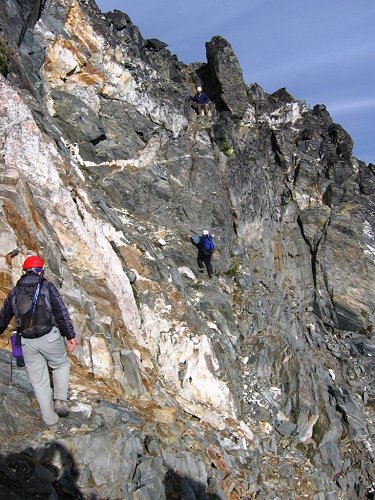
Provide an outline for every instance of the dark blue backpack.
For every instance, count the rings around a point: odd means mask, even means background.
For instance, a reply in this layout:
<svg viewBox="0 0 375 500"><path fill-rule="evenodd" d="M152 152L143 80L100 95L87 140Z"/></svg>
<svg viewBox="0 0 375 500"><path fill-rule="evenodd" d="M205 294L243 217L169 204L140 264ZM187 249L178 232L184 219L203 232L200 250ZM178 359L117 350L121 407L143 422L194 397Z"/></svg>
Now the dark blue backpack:
<svg viewBox="0 0 375 500"><path fill-rule="evenodd" d="M212 238L211 235L206 235L201 238L201 242L200 242L203 249L207 251L213 251L214 249L214 243Z"/></svg>

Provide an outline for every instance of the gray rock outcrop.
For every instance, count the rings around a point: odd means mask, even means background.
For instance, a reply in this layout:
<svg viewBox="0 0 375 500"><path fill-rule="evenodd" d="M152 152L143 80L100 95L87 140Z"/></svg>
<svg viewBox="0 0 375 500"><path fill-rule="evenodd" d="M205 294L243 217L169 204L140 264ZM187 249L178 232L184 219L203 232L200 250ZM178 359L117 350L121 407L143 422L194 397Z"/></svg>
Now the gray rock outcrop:
<svg viewBox="0 0 375 500"><path fill-rule="evenodd" d="M43 429L25 372L15 367L10 385L9 331L0 338L1 428L5 437L0 448L0 492L6 498L51 497L150 499L159 498L313 498L366 498L374 480L374 403L375 219L374 215L375 169L352 156L352 139L321 104L311 108L282 89L269 95L255 83L246 86L238 60L228 42L217 36L207 43L207 63L182 64L159 39L144 40L138 28L122 12L101 13L93 0L29 1L21 8L17 0L7 0L0 14L2 37L7 41L8 75L0 77L0 296L3 300L20 275L25 256L37 252L47 260L47 277L59 287L74 321L79 344L74 357L71 390L72 415L53 432ZM199 273L189 235L209 229L216 243L213 280ZM211 98L210 116L196 117L189 105L189 96L200 81Z"/></svg>

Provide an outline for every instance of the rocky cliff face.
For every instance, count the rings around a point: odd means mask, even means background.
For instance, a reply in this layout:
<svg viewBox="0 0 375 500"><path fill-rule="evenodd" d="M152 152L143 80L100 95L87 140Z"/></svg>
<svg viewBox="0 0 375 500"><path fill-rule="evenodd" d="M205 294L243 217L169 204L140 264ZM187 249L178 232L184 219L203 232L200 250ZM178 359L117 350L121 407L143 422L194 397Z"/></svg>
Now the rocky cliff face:
<svg viewBox="0 0 375 500"><path fill-rule="evenodd" d="M125 13L100 13L93 0L30 0L21 7L16 0L7 0L0 14L5 64L0 82L0 193L1 197L0 266L0 298L4 298L19 277L24 257L37 251L48 263L47 277L56 283L69 307L80 342L74 357L71 398L75 410L56 434L42 428L24 371L15 369L10 387L10 357L3 334L0 367L2 395L1 428L6 438L2 444L2 492L10 498L31 498L31 492L49 497L152 499L159 498L365 498L374 480L374 394L373 385L375 286L375 169L351 156L352 140L321 104L311 108L282 89L269 96L256 84L246 85L231 46L219 36L207 43L207 64L184 65L159 40L145 40ZM207 228L213 233L217 248L213 258L215 278L197 273L195 250L187 236ZM189 105L189 97L199 81L212 99L210 117L196 117Z"/></svg>

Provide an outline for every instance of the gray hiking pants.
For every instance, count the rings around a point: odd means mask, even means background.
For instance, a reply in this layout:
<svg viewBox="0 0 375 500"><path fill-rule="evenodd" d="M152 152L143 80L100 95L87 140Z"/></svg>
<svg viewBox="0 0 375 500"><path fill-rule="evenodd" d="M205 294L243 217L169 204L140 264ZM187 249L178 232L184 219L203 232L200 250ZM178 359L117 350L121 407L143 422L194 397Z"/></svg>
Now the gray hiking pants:
<svg viewBox="0 0 375 500"><path fill-rule="evenodd" d="M69 382L70 364L66 353L64 340L57 327L53 327L49 333L39 338L33 339L22 338L21 340L24 359L28 375L40 407L44 421L49 425L57 423L58 417L54 410L54 399L63 400L67 400L67 394ZM52 369L53 381L53 399L52 395L48 366Z"/></svg>

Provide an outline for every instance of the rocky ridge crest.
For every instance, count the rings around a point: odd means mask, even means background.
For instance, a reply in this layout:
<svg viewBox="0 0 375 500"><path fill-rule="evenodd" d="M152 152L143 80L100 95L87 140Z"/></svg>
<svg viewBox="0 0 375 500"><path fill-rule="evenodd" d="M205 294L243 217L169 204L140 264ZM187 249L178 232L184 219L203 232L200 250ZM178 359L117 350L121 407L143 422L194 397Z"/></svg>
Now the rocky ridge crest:
<svg viewBox="0 0 375 500"><path fill-rule="evenodd" d="M15 369L9 386L10 358L3 335L0 368L2 394L1 427L6 437L2 446L2 493L28 499L28 494L100 498L365 498L374 480L374 402L373 379L375 287L374 201L375 169L352 156L352 139L330 116L324 105L308 106L281 89L270 96L256 84L246 85L236 58L228 42L217 36L207 43L207 63L183 64L159 40L144 40L127 15L118 11L102 14L92 0L29 0L21 9L17 1L7 0L0 16L2 35L7 44L8 69L0 81L0 193L1 197L0 266L0 298L5 297L20 275L24 257L36 251L48 262L48 278L56 283L69 307L80 342L75 355L71 397L75 411L55 434L42 428L24 371ZM186 236L208 227L218 247L214 255L215 277L212 281L196 272L195 253ZM196 118L187 99L200 81L212 99L211 116ZM14 475L15 468L28 477L28 487Z"/></svg>

